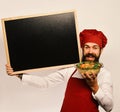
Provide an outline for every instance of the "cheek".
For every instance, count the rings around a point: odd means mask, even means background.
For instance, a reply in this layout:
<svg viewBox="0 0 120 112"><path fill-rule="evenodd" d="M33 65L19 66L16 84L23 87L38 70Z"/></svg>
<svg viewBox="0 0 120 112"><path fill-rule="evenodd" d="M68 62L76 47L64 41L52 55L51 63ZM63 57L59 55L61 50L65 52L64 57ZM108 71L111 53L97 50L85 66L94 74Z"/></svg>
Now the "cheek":
<svg viewBox="0 0 120 112"><path fill-rule="evenodd" d="M88 54L88 52L84 52L83 55L86 56L84 55Z"/></svg>
<svg viewBox="0 0 120 112"><path fill-rule="evenodd" d="M89 50L84 50L83 48L83 55L85 55L89 53Z"/></svg>
<svg viewBox="0 0 120 112"><path fill-rule="evenodd" d="M100 56L101 52L100 51L97 51L93 53L97 55L95 56Z"/></svg>

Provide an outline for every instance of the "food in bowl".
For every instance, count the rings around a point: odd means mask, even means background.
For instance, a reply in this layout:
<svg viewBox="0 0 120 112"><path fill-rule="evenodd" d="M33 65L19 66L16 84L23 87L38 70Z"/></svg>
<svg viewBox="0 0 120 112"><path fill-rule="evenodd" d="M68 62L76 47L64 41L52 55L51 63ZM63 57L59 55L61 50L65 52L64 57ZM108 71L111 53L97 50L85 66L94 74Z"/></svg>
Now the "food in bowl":
<svg viewBox="0 0 120 112"><path fill-rule="evenodd" d="M79 72L83 74L87 74L85 73L92 74L98 74L100 70L101 66L102 68L102 63L90 61L86 61L78 63L77 62L76 66Z"/></svg>

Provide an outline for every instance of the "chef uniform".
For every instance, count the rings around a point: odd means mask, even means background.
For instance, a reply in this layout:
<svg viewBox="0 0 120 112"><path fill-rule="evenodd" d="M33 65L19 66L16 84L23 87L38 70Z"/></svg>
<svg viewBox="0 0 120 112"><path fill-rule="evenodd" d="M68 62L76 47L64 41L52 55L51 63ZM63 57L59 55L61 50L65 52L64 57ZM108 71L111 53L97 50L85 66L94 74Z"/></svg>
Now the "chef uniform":
<svg viewBox="0 0 120 112"><path fill-rule="evenodd" d="M93 94L89 86L87 85L86 80L83 79L81 75L76 69L75 67L70 67L56 72L46 77L37 77L33 75L23 75L22 80L25 83L33 84L39 86L40 88L51 87L61 83L67 79L67 85L65 95L63 102L62 109L61 107L61 112L99 112L98 108L98 104L99 105L104 108L107 112L109 112L112 110L113 106L113 97L112 99L113 91L112 93L113 88L110 71L109 73L105 68L101 68L100 73L98 73L97 78L99 88L95 94ZM105 36L101 31L93 30L83 30L80 34L80 38L81 48L83 48L84 44L88 42L92 42L98 44L102 50L103 47L104 48L107 42L107 40Z"/></svg>
<svg viewBox="0 0 120 112"><path fill-rule="evenodd" d="M98 112L98 105L97 101L94 100L92 96L92 93L90 89L86 83L84 79L81 79L72 77L77 70L78 69L76 69L71 76L68 82L67 88L66 91L65 96L62 107L61 112Z"/></svg>

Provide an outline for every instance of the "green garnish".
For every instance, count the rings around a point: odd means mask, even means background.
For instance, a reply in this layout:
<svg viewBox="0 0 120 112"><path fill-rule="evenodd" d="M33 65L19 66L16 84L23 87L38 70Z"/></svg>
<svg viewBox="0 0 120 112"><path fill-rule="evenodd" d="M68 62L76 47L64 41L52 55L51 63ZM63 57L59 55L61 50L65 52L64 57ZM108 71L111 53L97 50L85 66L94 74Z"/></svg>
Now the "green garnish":
<svg viewBox="0 0 120 112"><path fill-rule="evenodd" d="M98 62L86 61L82 62L81 62L75 65L77 66L75 67L86 70L91 69L97 69L102 67L102 64Z"/></svg>

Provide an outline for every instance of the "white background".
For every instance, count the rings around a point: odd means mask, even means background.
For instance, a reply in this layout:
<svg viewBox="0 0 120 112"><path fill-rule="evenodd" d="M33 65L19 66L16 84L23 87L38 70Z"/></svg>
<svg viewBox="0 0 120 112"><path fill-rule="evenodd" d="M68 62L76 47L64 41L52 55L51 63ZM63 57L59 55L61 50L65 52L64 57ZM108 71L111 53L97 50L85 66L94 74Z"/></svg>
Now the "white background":
<svg viewBox="0 0 120 112"><path fill-rule="evenodd" d="M0 0L0 19L3 18L31 15L38 14L42 14L58 12L75 9L77 12L78 28L79 32L87 28L102 30L107 37L108 39L108 43L102 54L101 59L101 60L104 64L106 68L110 70L112 74L114 86L114 107L112 112L120 112L120 79L119 68L120 58L119 60L120 54L120 1L118 0ZM53 88L45 89L41 90L41 89L36 87L25 85L23 85L19 79L13 76L14 77L10 76L7 75L5 70L6 58L4 44L3 39L3 35L1 23L0 24L0 112L59 112L62 102L64 91L64 86L65 84L60 85ZM40 73L38 73L38 75L45 75L53 71L44 71Z"/></svg>

